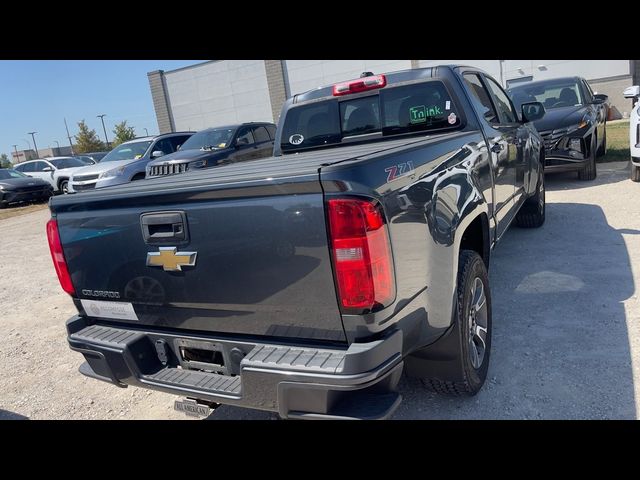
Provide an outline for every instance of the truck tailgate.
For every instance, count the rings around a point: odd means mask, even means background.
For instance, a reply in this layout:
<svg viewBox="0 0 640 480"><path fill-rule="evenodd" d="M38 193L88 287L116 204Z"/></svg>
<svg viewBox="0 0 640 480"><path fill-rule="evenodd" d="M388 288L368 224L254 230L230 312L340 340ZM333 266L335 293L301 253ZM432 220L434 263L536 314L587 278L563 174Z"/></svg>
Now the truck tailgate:
<svg viewBox="0 0 640 480"><path fill-rule="evenodd" d="M297 338L342 342L345 338L336 296L327 241L322 192L316 171L310 169L308 173L294 179L261 181L237 181L232 184L221 181L215 186L201 179L189 182L186 174L172 183L167 179L144 181L134 195L127 195L125 187L118 192L94 192L52 202L51 209L57 220L64 252L78 299L131 302L138 320L119 321L176 329L209 332ZM173 212L168 223L174 222L176 213L184 220L187 239L173 241L161 236L171 231L171 226L159 224L151 228L158 238L144 238L141 215L148 214L162 221L163 212ZM160 247L175 249L154 260L157 265L147 266L148 253L160 253ZM188 267L182 252L195 253L195 265ZM175 253L183 271L165 271L177 267Z"/></svg>

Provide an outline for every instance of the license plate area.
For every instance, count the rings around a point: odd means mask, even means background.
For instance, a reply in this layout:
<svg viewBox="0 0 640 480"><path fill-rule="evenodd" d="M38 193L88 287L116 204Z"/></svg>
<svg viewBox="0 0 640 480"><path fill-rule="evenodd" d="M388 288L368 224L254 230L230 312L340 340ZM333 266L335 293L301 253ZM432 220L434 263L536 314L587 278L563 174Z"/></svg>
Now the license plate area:
<svg viewBox="0 0 640 480"><path fill-rule="evenodd" d="M222 374L228 374L226 366L224 349L220 344L213 342L185 339L176 339L175 348L182 368L207 372Z"/></svg>
<svg viewBox="0 0 640 480"><path fill-rule="evenodd" d="M193 400L189 399L183 400L176 400L174 403L174 410L184 413L188 416L198 418L205 418L209 416L214 410L208 406L200 404Z"/></svg>

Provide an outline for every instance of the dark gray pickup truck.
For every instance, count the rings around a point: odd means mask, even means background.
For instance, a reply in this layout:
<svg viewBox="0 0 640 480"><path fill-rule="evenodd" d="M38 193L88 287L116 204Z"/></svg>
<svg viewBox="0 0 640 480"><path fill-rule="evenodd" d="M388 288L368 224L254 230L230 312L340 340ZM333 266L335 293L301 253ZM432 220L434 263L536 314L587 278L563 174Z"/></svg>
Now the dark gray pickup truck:
<svg viewBox="0 0 640 480"><path fill-rule="evenodd" d="M387 418L402 400L397 388L402 372L421 378L426 388L453 395L476 394L486 380L491 342L491 302L487 271L492 250L512 221L523 227L538 227L545 221L543 147L531 122L543 116L545 107L532 101L517 112L502 88L488 75L470 67L444 66L374 75L366 72L361 78L309 91L286 100L279 122L273 157L170 177L149 179L116 188L53 198L47 232L54 263L63 289L72 296L79 313L67 322L69 346L84 355L81 373L123 387L133 385L188 397L175 407L190 414L204 415L221 403L276 412L283 418Z"/></svg>

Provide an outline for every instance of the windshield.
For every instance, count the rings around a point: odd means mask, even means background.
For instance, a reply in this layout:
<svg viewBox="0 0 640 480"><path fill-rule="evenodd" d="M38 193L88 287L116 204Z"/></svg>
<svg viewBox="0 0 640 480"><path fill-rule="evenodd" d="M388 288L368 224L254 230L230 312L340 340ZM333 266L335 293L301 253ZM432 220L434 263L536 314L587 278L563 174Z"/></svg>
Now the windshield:
<svg viewBox="0 0 640 480"><path fill-rule="evenodd" d="M222 148L228 147L233 136L235 129L217 129L215 130L209 130L198 132L185 141L180 148L180 150L199 149Z"/></svg>
<svg viewBox="0 0 640 480"><path fill-rule="evenodd" d="M459 110L450 96L443 82L436 79L415 84L387 88L374 92L371 96L339 99L335 97L326 101L316 102L291 108L286 114L281 141L281 148L284 153L310 148L340 143L346 139L357 140L360 135L377 134L383 136L457 128L461 125Z"/></svg>
<svg viewBox="0 0 640 480"><path fill-rule="evenodd" d="M151 141L140 141L131 143L123 144L117 147L100 160L100 163L115 161L138 159L143 156L151 144Z"/></svg>
<svg viewBox="0 0 640 480"><path fill-rule="evenodd" d="M9 169L0 169L0 180L5 180L15 178L30 178L26 175L21 173L15 170Z"/></svg>
<svg viewBox="0 0 640 480"><path fill-rule="evenodd" d="M49 163L53 164L57 169L62 169L80 167L86 166L86 163L76 158L70 158L54 159L49 160Z"/></svg>
<svg viewBox="0 0 640 480"><path fill-rule="evenodd" d="M532 102L542 102L546 110L550 109L582 105L584 103L581 91L578 84L574 79L545 82L541 84L525 84L512 87L508 91L519 111L523 103Z"/></svg>

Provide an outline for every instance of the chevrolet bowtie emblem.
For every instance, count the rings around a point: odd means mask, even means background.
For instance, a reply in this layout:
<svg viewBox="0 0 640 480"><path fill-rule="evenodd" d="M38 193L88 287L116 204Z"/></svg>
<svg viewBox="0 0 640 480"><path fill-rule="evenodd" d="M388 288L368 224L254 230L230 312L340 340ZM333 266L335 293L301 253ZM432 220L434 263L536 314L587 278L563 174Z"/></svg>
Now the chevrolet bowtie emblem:
<svg viewBox="0 0 640 480"><path fill-rule="evenodd" d="M159 266L163 267L164 271L182 271L182 266L195 266L197 252L177 252L177 247L159 247L159 252L148 252L146 266Z"/></svg>

